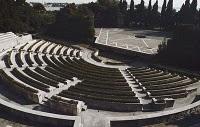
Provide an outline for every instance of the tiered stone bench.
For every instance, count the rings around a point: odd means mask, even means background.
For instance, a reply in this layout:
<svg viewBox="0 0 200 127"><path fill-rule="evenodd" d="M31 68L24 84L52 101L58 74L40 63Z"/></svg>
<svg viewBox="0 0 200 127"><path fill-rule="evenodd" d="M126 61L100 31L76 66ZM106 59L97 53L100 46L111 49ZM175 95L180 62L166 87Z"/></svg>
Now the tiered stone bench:
<svg viewBox="0 0 200 127"><path fill-rule="evenodd" d="M173 110L177 101L190 99L195 100L191 96L195 95L199 86L199 80L193 77L187 77L189 76L153 67L135 67L131 66L127 68L121 68L109 66L102 66L91 63L84 57L84 53L79 49L41 40L32 40L34 41L27 42L19 46L8 49L2 57L2 62L3 64L0 73L2 79L6 81L7 85L14 90L27 99L48 109L48 113L25 108L25 107L18 105L19 107L15 108L13 104L0 99L0 107L8 113L14 112L16 116L24 117L33 121L44 123L50 123L51 125L58 126L81 127L79 115L84 111L88 109L101 110L116 112L134 112L143 113L146 115L140 118L139 116L133 117L133 116L114 118L109 116L107 123L109 127L118 127L119 125L127 127L131 126L135 123L140 126L140 121L144 121L144 123L150 119L167 117L167 120L174 113L182 113L191 108L196 108L198 104L194 103L191 107L185 107L177 112ZM144 113L148 111L149 112L160 111L156 114L148 115ZM3 40L9 37L0 34L0 38ZM167 112L167 110L171 111L173 112Z"/></svg>

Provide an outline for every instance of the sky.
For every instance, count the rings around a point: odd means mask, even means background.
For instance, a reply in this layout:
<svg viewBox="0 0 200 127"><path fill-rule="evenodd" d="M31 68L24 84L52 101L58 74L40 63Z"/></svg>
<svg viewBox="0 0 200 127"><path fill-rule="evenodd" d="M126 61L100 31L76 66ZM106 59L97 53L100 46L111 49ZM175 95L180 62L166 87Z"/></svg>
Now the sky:
<svg viewBox="0 0 200 127"><path fill-rule="evenodd" d="M94 1L97 1L95 0L27 0L27 2L31 2L29 1L36 2L44 2L42 1L47 2L61 2L74 3L72 2L77 3L86 3ZM185 1L186 0L174 0L174 7L176 8L180 8ZM160 8L162 5L164 0L158 0ZM140 3L141 0L133 0L135 1L135 5L136 4ZM146 5L148 5L149 0L144 0ZM199 4L198 2L198 8L200 8L200 1L198 0ZM152 4L153 3L157 0L152 0ZM132 0L127 0L129 2Z"/></svg>

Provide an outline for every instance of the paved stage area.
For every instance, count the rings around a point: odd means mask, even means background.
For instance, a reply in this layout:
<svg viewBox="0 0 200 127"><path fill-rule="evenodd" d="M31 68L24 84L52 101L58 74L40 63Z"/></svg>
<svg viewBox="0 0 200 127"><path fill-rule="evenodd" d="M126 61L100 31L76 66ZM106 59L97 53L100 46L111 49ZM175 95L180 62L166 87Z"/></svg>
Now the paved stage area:
<svg viewBox="0 0 200 127"><path fill-rule="evenodd" d="M165 37L168 37L166 33L158 31L146 30L134 30L130 29L114 28L96 28L96 34L97 38L96 43L97 43L110 46L121 48L138 52L140 52L148 54L156 54L158 49L158 45L163 41ZM140 38L134 37L137 35L143 35L147 37L145 38Z"/></svg>

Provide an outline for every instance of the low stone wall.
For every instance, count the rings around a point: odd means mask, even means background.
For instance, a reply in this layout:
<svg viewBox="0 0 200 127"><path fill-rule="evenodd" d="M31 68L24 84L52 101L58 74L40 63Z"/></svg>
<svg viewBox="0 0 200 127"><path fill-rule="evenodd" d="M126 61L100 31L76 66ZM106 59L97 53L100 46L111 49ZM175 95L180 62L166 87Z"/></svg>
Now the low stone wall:
<svg viewBox="0 0 200 127"><path fill-rule="evenodd" d="M4 33L5 37L6 36L8 37L5 39L0 37L0 52L2 52L8 49L16 46L20 44L24 44L32 40L32 35L28 34L29 35L25 35L19 36L19 37L14 34L15 33L9 32L8 33Z"/></svg>
<svg viewBox="0 0 200 127"><path fill-rule="evenodd" d="M142 109L142 104L128 104L122 103L106 102L102 101L88 100L86 101L85 99L86 104L88 107L89 108L94 109L105 110L117 112L128 112L141 111Z"/></svg>
<svg viewBox="0 0 200 127"><path fill-rule="evenodd" d="M76 104L65 103L61 101L49 101L48 104L51 111L55 111L62 112L62 114L74 115L72 116L74 116L79 114L80 108L79 110Z"/></svg>
<svg viewBox="0 0 200 127"><path fill-rule="evenodd" d="M1 99L0 100L0 111L3 113L10 114L10 115L18 118L22 120L34 123L34 122L43 124L52 126L63 127L79 127L81 126L81 122L80 117L74 116L69 116L61 115L50 113L42 112L34 110L29 109L24 107L13 104Z"/></svg>
<svg viewBox="0 0 200 127"><path fill-rule="evenodd" d="M156 124L164 122L171 122L179 120L184 118L193 114L200 114L200 101L197 102L192 104L184 107L178 108L172 110L166 111L162 111L155 113L146 114L135 116L116 117L108 117L107 120L107 127L133 127L134 124L134 127L138 127L152 124Z"/></svg>
<svg viewBox="0 0 200 127"><path fill-rule="evenodd" d="M126 49L119 48L106 45L102 45L102 44L95 43L94 46L98 49L100 50L98 51L105 51L117 54L124 55L127 57L127 56L131 57L135 57L140 56L142 58L146 58L144 59L150 58L154 55L150 54L147 54L143 53L130 50Z"/></svg>
<svg viewBox="0 0 200 127"><path fill-rule="evenodd" d="M26 43L30 41L32 41L32 35L30 34L25 35L21 36L16 39L17 41L17 45Z"/></svg>

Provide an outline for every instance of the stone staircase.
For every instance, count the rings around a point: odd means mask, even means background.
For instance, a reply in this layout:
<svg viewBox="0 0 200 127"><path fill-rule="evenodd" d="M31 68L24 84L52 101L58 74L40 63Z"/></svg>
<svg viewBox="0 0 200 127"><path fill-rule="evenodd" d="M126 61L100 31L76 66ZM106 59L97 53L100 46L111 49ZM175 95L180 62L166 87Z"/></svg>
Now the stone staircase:
<svg viewBox="0 0 200 127"><path fill-rule="evenodd" d="M139 86L136 81L133 77L132 74L125 70L119 69L119 70L129 85L129 86L138 98L139 99L141 104L147 104L151 103L151 100L150 100L143 98L147 96L147 93L143 92L143 89L139 87Z"/></svg>

